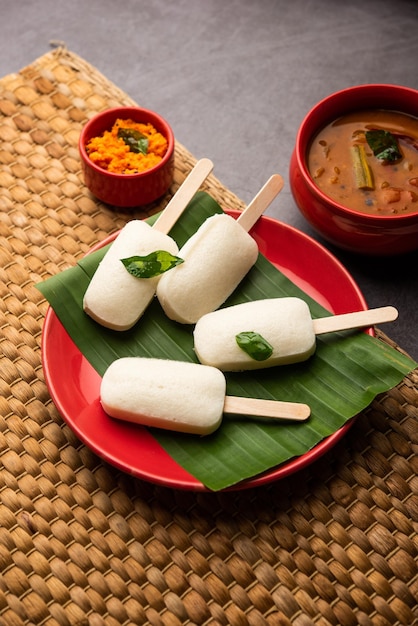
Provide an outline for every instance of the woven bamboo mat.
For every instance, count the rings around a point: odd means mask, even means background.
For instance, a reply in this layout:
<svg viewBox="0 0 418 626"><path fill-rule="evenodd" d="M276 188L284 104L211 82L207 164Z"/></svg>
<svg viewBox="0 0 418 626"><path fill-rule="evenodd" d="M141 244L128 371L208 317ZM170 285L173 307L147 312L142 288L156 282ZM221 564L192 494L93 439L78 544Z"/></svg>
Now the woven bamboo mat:
<svg viewBox="0 0 418 626"><path fill-rule="evenodd" d="M40 355L41 330L47 305L33 284L74 264L91 246L142 212L115 211L95 201L83 186L76 146L81 125L95 112L114 105L131 104L131 100L88 63L65 49L56 49L19 72L0 80L0 287L1 291L0 568L0 626L66 626L189 625L250 626L275 625L410 626L418 623L418 457L418 374L412 372L398 387L376 399L337 446L310 467L279 482L258 489L216 494L177 491L142 482L105 464L77 439L58 414L45 387ZM181 144L176 146L176 179L170 194L147 212L162 208L196 161ZM204 187L224 206L243 207L242 202L211 175ZM391 343L389 337L378 331L381 340Z"/></svg>

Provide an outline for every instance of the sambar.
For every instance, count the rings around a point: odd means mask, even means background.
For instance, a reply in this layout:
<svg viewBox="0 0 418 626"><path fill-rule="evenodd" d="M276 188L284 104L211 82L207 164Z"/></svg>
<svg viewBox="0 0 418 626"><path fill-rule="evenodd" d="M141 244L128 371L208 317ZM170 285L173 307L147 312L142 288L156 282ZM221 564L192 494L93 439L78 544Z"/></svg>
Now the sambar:
<svg viewBox="0 0 418 626"><path fill-rule="evenodd" d="M323 192L336 201L354 210L379 215L392 215L416 212L418 208L418 118L400 112L382 109L357 111L342 116L322 128L313 139L308 149L307 158L308 169L315 183Z"/></svg>

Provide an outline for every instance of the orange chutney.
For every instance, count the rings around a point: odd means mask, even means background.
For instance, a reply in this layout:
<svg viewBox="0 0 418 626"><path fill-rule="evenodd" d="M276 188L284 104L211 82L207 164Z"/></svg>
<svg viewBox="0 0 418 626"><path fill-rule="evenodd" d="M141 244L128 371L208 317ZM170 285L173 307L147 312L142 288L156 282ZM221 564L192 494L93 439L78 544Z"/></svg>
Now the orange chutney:
<svg viewBox="0 0 418 626"><path fill-rule="evenodd" d="M366 110L345 115L327 125L316 135L308 149L307 160L309 171L315 183L325 194L346 207L369 214L386 215L399 215L418 211L418 118L400 112L385 110ZM391 161L375 155L366 138L377 131L385 131L398 146L398 157Z"/></svg>
<svg viewBox="0 0 418 626"><path fill-rule="evenodd" d="M166 153L168 144L167 140L161 133L157 131L151 123L143 123L128 119L117 119L110 130L104 131L100 136L91 138L86 145L86 150L89 157L96 165L113 173L131 175L145 171L158 165ZM130 143L125 141L119 134L122 130L135 132L147 142L143 150L133 149Z"/></svg>

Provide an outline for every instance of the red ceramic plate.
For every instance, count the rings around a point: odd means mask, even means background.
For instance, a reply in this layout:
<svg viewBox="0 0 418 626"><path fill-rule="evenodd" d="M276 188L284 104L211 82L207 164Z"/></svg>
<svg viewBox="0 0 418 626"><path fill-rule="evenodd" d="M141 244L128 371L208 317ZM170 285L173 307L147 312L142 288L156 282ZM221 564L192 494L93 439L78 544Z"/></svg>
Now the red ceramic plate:
<svg viewBox="0 0 418 626"><path fill-rule="evenodd" d="M42 354L44 373L50 394L59 412L81 441L107 462L132 475L151 482L175 488L199 491L206 491L205 486L176 463L157 442L148 429L132 424L109 419L102 409L99 400L100 377L76 347L50 306L47 312L43 329ZM261 252L290 279L322 305L335 314L344 313L368 308L358 287L346 269L323 247L308 236L293 228L263 215L251 232L258 244ZM341 428L305 454L281 465L263 474L240 483L235 489L255 487L283 478L307 466L329 450L342 438L354 421L350 420ZM99 244L104 245L112 240L114 236ZM235 218L239 212L228 211Z"/></svg>

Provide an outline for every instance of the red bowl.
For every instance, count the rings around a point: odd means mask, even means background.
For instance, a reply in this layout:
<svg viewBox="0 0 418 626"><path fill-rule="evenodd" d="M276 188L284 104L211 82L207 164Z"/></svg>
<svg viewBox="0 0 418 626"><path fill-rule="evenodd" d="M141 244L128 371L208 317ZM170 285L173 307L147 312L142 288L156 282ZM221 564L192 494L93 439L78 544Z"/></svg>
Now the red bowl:
<svg viewBox="0 0 418 626"><path fill-rule="evenodd" d="M173 181L174 173L174 148L175 144L173 131L167 122L155 112L137 107L118 107L103 111L89 120L82 130L79 139L79 149L83 174L86 186L98 199L108 204L120 207L131 207L145 205L153 202L166 193ZM168 140L168 147L166 153L158 165L145 171L128 175L110 172L95 164L88 156L85 146L91 138L99 136L106 130L110 130L117 118L126 119L131 119L136 122L150 123Z"/></svg>
<svg viewBox="0 0 418 626"><path fill-rule="evenodd" d="M309 223L328 241L341 248L363 254L388 256L412 251L418 249L418 205L416 212L400 215L375 215L362 213L346 207L330 198L317 187L309 173L306 160L307 150L314 135L324 126L340 116L357 110L378 108L394 110L418 117L418 91L407 87L382 84L367 84L344 89L330 95L314 106L305 117L298 131L289 169L290 187L297 206Z"/></svg>

